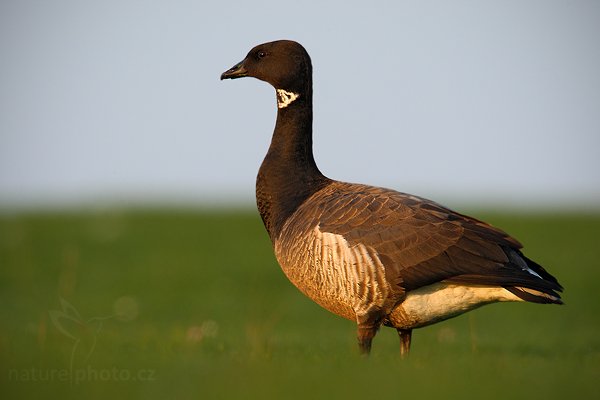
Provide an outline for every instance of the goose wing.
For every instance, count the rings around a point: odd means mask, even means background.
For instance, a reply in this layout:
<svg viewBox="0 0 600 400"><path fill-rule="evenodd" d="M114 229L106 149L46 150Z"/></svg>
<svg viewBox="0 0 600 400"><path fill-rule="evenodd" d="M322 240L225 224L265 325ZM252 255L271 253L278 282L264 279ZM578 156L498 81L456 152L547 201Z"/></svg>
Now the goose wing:
<svg viewBox="0 0 600 400"><path fill-rule="evenodd" d="M555 278L520 252L521 244L503 231L481 221L453 211L426 199L391 190L363 185L336 182L318 192L299 208L303 220L316 221L320 231L342 236L349 246L364 246L375 254L384 266L386 279L392 286L406 292L444 280L473 284L526 287L560 298L556 292L562 289Z"/></svg>

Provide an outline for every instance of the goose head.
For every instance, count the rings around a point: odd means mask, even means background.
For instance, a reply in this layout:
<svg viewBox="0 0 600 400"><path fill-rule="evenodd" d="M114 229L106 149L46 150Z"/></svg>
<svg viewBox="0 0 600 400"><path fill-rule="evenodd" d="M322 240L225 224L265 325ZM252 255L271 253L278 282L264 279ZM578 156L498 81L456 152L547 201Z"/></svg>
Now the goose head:
<svg viewBox="0 0 600 400"><path fill-rule="evenodd" d="M285 40L279 40L258 45L251 49L243 60L224 72L221 76L221 80L228 79L235 79L245 77L253 77L266 82L272 85L276 89L298 94L305 93L310 86L312 69L310 57L304 47L295 41Z"/></svg>

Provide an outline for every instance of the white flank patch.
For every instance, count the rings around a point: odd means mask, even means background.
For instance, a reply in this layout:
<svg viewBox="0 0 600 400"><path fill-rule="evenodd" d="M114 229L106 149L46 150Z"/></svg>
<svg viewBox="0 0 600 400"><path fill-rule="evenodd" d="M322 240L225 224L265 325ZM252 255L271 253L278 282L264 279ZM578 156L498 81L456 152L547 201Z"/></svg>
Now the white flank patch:
<svg viewBox="0 0 600 400"><path fill-rule="evenodd" d="M313 232L315 237L312 252L317 255L317 263L327 275L330 275L328 284L332 287L337 287L337 291L341 298L350 299L354 310L358 315L366 313L372 308L382 308L389 293L385 276L385 270L375 253L360 243L351 247L342 235L321 231L317 225Z"/></svg>
<svg viewBox="0 0 600 400"><path fill-rule="evenodd" d="M289 92L285 90L281 89L276 89L277 94L277 98L278 108L284 108L291 104L294 101L299 97L299 94L293 92Z"/></svg>
<svg viewBox="0 0 600 400"><path fill-rule="evenodd" d="M275 240L275 254L287 277L306 295L328 310L350 320L367 316L372 310L391 310L393 303L389 304L390 288L385 278L385 270L375 251L361 244L351 244L341 235L320 230L318 225L300 235L295 232L284 240ZM295 223L292 218L286 224ZM287 224L282 230L285 232Z"/></svg>
<svg viewBox="0 0 600 400"><path fill-rule="evenodd" d="M508 301L525 301L502 287L452 284L440 282L409 292L400 306L409 319L416 322L416 327L428 325L463 313L489 303Z"/></svg>

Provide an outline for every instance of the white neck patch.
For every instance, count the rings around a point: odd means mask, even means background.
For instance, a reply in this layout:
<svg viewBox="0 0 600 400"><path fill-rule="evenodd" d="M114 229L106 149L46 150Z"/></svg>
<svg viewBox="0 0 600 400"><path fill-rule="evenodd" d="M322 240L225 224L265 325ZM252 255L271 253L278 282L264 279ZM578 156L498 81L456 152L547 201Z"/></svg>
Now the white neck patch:
<svg viewBox="0 0 600 400"><path fill-rule="evenodd" d="M278 108L284 108L288 106L300 96L299 94L291 92L281 89L276 89L277 97Z"/></svg>

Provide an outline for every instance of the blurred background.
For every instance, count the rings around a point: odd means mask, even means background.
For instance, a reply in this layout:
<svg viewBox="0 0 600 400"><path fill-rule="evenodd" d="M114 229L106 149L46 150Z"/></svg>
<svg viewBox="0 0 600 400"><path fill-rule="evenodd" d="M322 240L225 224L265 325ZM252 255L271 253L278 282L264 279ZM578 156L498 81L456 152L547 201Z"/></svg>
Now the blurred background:
<svg viewBox="0 0 600 400"><path fill-rule="evenodd" d="M392 397L409 396L473 399L595 397L600 366L600 265L600 3L596 1L273 1L144 1L4 0L0 2L0 358L0 391L11 398L341 398L371 397L377 389ZM547 268L565 286L565 307L524 304L493 305L415 332L411 358L399 362L397 333L382 328L369 361L357 357L354 323L331 315L300 294L281 273L254 204L254 178L270 141L276 114L274 89L254 79L219 82L220 73L242 59L255 44L283 38L300 41L311 54L314 70L314 152L321 170L332 178L389 187L427 197L498 226L523 242L525 254Z"/></svg>
<svg viewBox="0 0 600 400"><path fill-rule="evenodd" d="M595 1L376 2L372 3L337 1L320 3L183 1L167 2L113 1L23 1L3 1L0 5L0 201L1 207L94 204L156 204L253 203L255 174L270 141L276 111L274 89L254 79L220 83L219 74L243 58L251 46L283 37L300 41L311 54L314 67L315 105L315 158L326 175L338 179L386 186L456 204L483 204L523 206L598 206L600 198L600 45L600 5Z"/></svg>

